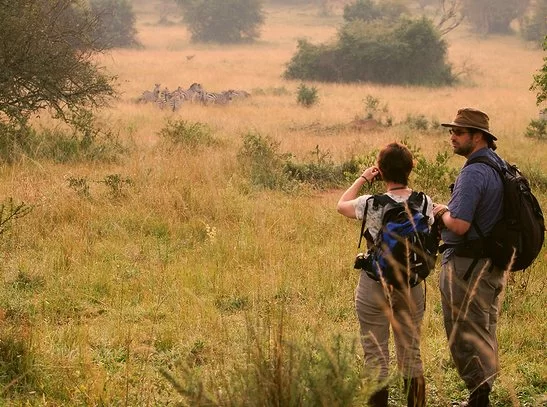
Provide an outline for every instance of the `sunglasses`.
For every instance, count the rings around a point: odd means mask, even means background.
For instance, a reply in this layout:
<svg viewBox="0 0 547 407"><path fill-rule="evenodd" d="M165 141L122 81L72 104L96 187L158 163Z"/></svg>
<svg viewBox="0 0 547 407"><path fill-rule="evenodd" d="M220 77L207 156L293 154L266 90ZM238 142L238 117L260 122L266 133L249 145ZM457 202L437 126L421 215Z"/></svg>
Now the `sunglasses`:
<svg viewBox="0 0 547 407"><path fill-rule="evenodd" d="M473 133L468 130L454 129L449 129L449 133L450 135L454 135L459 136L465 134L471 134Z"/></svg>

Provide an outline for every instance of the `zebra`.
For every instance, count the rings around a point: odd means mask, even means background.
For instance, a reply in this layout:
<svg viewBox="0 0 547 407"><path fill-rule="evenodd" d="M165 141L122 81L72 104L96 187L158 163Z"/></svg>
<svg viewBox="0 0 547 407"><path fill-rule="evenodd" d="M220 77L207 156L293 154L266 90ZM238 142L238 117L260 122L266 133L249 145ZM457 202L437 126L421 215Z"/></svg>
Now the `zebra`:
<svg viewBox="0 0 547 407"><path fill-rule="evenodd" d="M204 90L201 84L197 83L192 83L188 89L184 91L185 93L186 100L193 102L201 101L202 95L203 94Z"/></svg>
<svg viewBox="0 0 547 407"><path fill-rule="evenodd" d="M201 102L205 105L207 105L210 103L221 105L225 105L229 103L232 99L232 96L226 91L220 93L210 92L202 92L201 98Z"/></svg>
<svg viewBox="0 0 547 407"><path fill-rule="evenodd" d="M168 88L166 87L159 93L159 97L156 101L157 106L161 109L164 109L167 105L168 107L168 102L170 93Z"/></svg>
<svg viewBox="0 0 547 407"><path fill-rule="evenodd" d="M156 83L154 88L153 91L145 90L142 94L137 100L137 103L142 103L155 102L158 100L160 93L160 84Z"/></svg>
<svg viewBox="0 0 547 407"><path fill-rule="evenodd" d="M166 96L166 106L170 108L168 109L172 111L177 111L184 102L186 100L186 95L184 90L179 86L176 90L170 93Z"/></svg>

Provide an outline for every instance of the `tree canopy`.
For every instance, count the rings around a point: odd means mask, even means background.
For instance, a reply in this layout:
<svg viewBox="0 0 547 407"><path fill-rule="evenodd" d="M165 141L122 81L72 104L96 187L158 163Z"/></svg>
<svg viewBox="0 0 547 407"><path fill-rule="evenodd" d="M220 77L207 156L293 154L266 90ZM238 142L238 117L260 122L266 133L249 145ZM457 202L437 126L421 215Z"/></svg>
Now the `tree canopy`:
<svg viewBox="0 0 547 407"><path fill-rule="evenodd" d="M68 122L90 111L90 109L104 105L115 93L112 84L115 78L107 75L93 60L94 55L103 50L99 44L93 40L96 21L91 18L89 12L76 0L0 0L0 91L0 119L12 123L25 124L30 116L44 109L48 110L56 117Z"/></svg>
<svg viewBox="0 0 547 407"><path fill-rule="evenodd" d="M252 40L259 37L259 28L264 22L264 15L261 0L176 0L179 5L182 9L184 14L183 21L188 27L194 41L208 42L231 43L239 42L247 40Z"/></svg>
<svg viewBox="0 0 547 407"><path fill-rule="evenodd" d="M544 57L543 62L544 62L543 66L539 72L534 75L534 80L530 90L537 92L536 99L536 103L538 106L547 99L547 57ZM543 43L543 50L547 51L547 35L545 35Z"/></svg>

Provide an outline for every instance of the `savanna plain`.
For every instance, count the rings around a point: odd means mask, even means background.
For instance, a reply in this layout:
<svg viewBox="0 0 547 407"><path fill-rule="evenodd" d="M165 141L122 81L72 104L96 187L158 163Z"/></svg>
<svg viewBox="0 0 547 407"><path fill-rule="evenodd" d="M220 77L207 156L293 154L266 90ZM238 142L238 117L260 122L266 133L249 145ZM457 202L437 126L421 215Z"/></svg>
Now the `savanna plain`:
<svg viewBox="0 0 547 407"><path fill-rule="evenodd" d="M372 389L364 377L353 297L359 274L352 268L360 226L335 212L337 199L354 178L349 173L346 185L311 182L358 156L373 159L378 149L390 141L403 141L414 150L427 169L410 180L413 188L426 190L435 201L445 203L449 197L448 186L464 160L452 154L448 134L437 123L452 120L458 108L471 105L487 112L498 141L498 153L528 175L542 207L547 210L547 141L524 136L529 122L538 117L535 94L529 90L533 75L543 64L543 51L514 37L478 37L463 24L446 36L449 61L461 75L459 85L439 88L328 83L305 83L316 88L319 102L307 108L297 103L298 82L281 77L302 36L318 43L333 39L342 21L341 9L266 5L266 19L258 42L239 45L193 44L176 8L151 1L136 1L137 30L143 49L117 49L99 57L99 64L118 79L119 98L98 113L100 123L111 135L97 151L117 150L113 160L84 160L22 159L0 166L0 196L33 209L11 223L0 236L2 288L0 292L0 405L26 406L289 405L362 406ZM547 406L546 248L533 266L525 272L509 274L498 329L501 370L492 395L493 406ZM428 278L422 345L429 406L448 406L452 400L462 400L468 395L451 362L442 322L437 271ZM222 106L186 103L175 112L135 101L157 83L172 90L197 82L209 91L244 89L253 96ZM287 160L316 176L292 181L275 168ZM404 405L401 385L394 365L390 405ZM36 126L58 126L44 116L36 119ZM377 123L362 122L372 110ZM158 24L162 15L173 24ZM180 136L182 127L193 137Z"/></svg>

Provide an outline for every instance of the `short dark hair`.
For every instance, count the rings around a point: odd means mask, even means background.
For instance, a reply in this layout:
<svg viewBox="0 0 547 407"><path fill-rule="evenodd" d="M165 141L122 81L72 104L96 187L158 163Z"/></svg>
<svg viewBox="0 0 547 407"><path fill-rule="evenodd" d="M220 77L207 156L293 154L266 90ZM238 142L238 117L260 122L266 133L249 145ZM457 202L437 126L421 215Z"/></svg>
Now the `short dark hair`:
<svg viewBox="0 0 547 407"><path fill-rule="evenodd" d="M378 158L378 165L382 174L383 180L407 185L409 176L414 166L412 153L410 151L407 147L401 144L395 142L389 144L380 151Z"/></svg>

